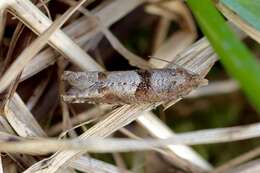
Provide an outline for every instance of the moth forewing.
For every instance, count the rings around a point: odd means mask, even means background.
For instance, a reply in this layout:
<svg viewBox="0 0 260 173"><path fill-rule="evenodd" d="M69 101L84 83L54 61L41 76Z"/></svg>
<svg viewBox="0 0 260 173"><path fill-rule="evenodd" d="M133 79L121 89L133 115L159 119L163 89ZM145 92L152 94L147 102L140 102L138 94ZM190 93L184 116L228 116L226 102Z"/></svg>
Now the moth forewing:
<svg viewBox="0 0 260 173"><path fill-rule="evenodd" d="M173 68L142 70L122 71L106 72L93 71L91 72L65 72L62 79L65 80L71 85L71 87L66 94L62 96L65 101L75 103L84 102L118 104L132 104L149 103L173 100L184 96L206 81L198 75L183 68L177 66Z"/></svg>

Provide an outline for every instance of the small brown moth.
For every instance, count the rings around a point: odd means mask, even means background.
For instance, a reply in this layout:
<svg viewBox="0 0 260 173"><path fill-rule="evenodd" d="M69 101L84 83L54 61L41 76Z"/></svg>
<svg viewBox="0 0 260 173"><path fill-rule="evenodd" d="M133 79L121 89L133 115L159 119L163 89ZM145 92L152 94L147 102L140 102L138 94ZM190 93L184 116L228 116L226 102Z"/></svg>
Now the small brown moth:
<svg viewBox="0 0 260 173"><path fill-rule="evenodd" d="M177 66L172 68L144 70L121 71L107 72L94 71L82 72L77 72L65 71L63 75L63 80L67 81L72 87L66 94L62 96L63 100L67 102L76 103L88 102L95 103L124 104L130 104L151 103L163 101L168 101L180 98L185 96L195 88L204 83L206 80L198 75L181 67Z"/></svg>

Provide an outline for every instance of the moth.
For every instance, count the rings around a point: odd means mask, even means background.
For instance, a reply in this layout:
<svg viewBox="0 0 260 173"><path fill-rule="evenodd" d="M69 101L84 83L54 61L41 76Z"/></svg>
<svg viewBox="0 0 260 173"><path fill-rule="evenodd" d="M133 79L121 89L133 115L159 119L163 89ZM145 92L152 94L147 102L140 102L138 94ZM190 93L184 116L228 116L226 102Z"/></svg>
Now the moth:
<svg viewBox="0 0 260 173"><path fill-rule="evenodd" d="M72 87L62 97L65 102L76 103L81 103L85 102L96 103L121 104L138 104L159 102L164 101L168 101L184 97L195 88L205 83L207 80L197 74L178 66L171 68L157 69L143 70L119 71L107 72L95 71L79 72L65 71L62 78Z"/></svg>

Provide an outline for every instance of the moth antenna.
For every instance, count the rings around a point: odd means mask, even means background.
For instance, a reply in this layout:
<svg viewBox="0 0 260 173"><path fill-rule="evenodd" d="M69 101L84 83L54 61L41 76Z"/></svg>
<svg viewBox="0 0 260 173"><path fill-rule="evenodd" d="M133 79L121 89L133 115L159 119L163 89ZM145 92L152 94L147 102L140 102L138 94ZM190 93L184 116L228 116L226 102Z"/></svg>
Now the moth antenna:
<svg viewBox="0 0 260 173"><path fill-rule="evenodd" d="M171 62L157 57L151 56L147 56L150 58L158 60L169 63L171 63Z"/></svg>
<svg viewBox="0 0 260 173"><path fill-rule="evenodd" d="M149 56L147 57L151 58L165 62L169 63L170 65L171 63L171 67L173 65L180 68L184 68L183 67L173 62L168 61L157 57Z"/></svg>

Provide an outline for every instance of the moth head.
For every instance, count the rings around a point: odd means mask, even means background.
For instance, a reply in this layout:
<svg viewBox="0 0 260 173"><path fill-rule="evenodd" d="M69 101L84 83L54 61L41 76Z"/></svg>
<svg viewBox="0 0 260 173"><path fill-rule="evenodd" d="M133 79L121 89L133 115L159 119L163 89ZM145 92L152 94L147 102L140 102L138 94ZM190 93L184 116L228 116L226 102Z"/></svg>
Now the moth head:
<svg viewBox="0 0 260 173"><path fill-rule="evenodd" d="M208 84L208 80L203 77L199 74L192 71L183 67L177 66L175 66L176 73L183 77L184 78L185 78L186 83L190 83L193 87L204 86Z"/></svg>
<svg viewBox="0 0 260 173"><path fill-rule="evenodd" d="M193 88L201 87L204 86L208 85L208 80L202 77L201 75L197 74L193 73L195 74L192 74L190 81L191 81Z"/></svg>

